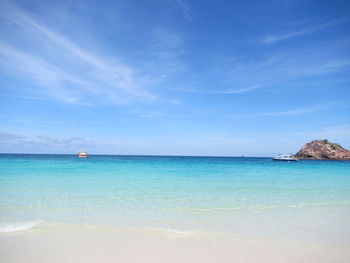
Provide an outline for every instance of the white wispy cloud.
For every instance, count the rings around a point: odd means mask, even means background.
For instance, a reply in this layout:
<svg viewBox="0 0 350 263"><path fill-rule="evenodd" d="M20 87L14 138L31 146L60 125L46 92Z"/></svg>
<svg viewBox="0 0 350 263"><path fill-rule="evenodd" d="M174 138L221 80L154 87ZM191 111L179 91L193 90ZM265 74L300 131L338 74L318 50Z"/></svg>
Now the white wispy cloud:
<svg viewBox="0 0 350 263"><path fill-rule="evenodd" d="M231 95L238 94L252 92L252 91L263 88L267 86L272 83L256 83L258 84L250 85L246 85L246 87L245 88L243 84L241 85L236 85L238 86L242 86L244 87L230 89L224 90L226 89L203 89L192 87L187 88L182 90L181 91L189 93L206 94L217 94L228 95L233 94Z"/></svg>
<svg viewBox="0 0 350 263"><path fill-rule="evenodd" d="M256 113L255 116L276 116L295 115L314 112L315 112L337 108L345 105L345 106L349 105L349 101L336 101L338 102L333 102L317 105L315 105L307 107L294 109L290 110L282 111L266 112Z"/></svg>
<svg viewBox="0 0 350 263"><path fill-rule="evenodd" d="M254 90L259 89L263 87L269 85L266 83L261 83L253 85L243 88L233 89L229 90L219 91L215 91L215 93L222 94L237 94L249 92Z"/></svg>
<svg viewBox="0 0 350 263"><path fill-rule="evenodd" d="M273 35L267 36L263 38L262 42L266 44L272 44L283 41L289 39L297 37L322 30L336 25L342 23L349 21L349 18L342 18L344 19L339 19L325 23L309 27L307 27L301 30L278 35Z"/></svg>
<svg viewBox="0 0 350 263"><path fill-rule="evenodd" d="M153 55L154 60L151 64L152 66L152 70L156 70L159 76L166 79L169 75L173 76L180 72L183 72L186 68L185 64L182 59L181 59L185 52L184 47L184 41L183 37L179 34L173 31L167 29L161 28L157 28L152 31L153 41L151 47L151 52ZM152 65L152 63L157 65L159 66Z"/></svg>
<svg viewBox="0 0 350 263"><path fill-rule="evenodd" d="M315 112L327 109L330 107L326 107L320 106L318 107L309 107L297 109L290 110L284 111L266 112L258 113L255 115L260 116L277 116L292 115L296 115L306 113Z"/></svg>
<svg viewBox="0 0 350 263"><path fill-rule="evenodd" d="M77 137L62 138L50 136L42 135L28 136L19 134L4 132L0 132L0 146L13 146L18 147L18 146L26 148L26 146L30 146L32 148L38 147L47 149L54 148L58 148L71 150L74 149L79 150L79 148L86 148L105 147L109 144L103 144L94 140Z"/></svg>
<svg viewBox="0 0 350 263"><path fill-rule="evenodd" d="M184 0L175 0L176 3L178 8L181 13L186 19L191 20L192 18L192 14L190 13L192 13L190 5Z"/></svg>
<svg viewBox="0 0 350 263"><path fill-rule="evenodd" d="M350 59L341 59L343 60L338 60L330 61L323 66L323 68L327 73L327 71L331 72L336 70L350 66Z"/></svg>
<svg viewBox="0 0 350 263"><path fill-rule="evenodd" d="M80 137L68 136L70 137L65 137L50 135L24 134L4 131L0 131L0 153L56 153L75 154L79 151L87 151L91 154L134 154L141 154L142 151L138 152L136 151L142 148L144 150L150 146L147 141L141 140L124 138L119 140L95 139Z"/></svg>
<svg viewBox="0 0 350 263"><path fill-rule="evenodd" d="M28 13L12 5L5 2L4 7L0 13L0 17L16 28L19 39L24 39L24 43L30 41L29 47L5 41L1 41L1 63L3 69L15 68L32 77L34 81L42 85L47 89L54 87L54 92L50 92L59 99L72 102L80 100L85 95L91 93L114 101L121 102L132 99L147 100L153 100L155 96L146 91L147 83L138 73L136 69L121 62L116 62L117 58L114 57L112 62L95 53L83 48L79 44L56 32L36 19ZM65 96L57 96L57 93L65 93ZM36 47L40 52L33 51ZM56 85L46 85L49 82ZM66 85L70 83L74 85Z"/></svg>
<svg viewBox="0 0 350 263"><path fill-rule="evenodd" d="M251 142L254 140L251 138L245 138L239 137L236 135L231 135L231 136L227 134L213 134L208 136L209 135L204 136L205 141L206 140L219 142L230 143L238 143L236 142L243 143Z"/></svg>
<svg viewBox="0 0 350 263"><path fill-rule="evenodd" d="M312 130L297 131L293 132L293 135L300 137L306 137L312 139L318 138L319 139L328 139L331 141L335 142L340 143L345 147L350 147L350 125L346 124L339 124L341 125L325 126L317 128L313 128Z"/></svg>
<svg viewBox="0 0 350 263"><path fill-rule="evenodd" d="M50 96L53 92L55 98L66 102L75 103L78 99L77 94L73 94L72 92L65 88L56 84L67 82L78 85L93 92L96 92L95 88L88 82L80 78L75 76L47 61L38 57L17 49L0 41L0 56L4 64L6 64L6 70L13 74L17 73L20 75L28 75L37 82L40 83L46 87L51 87L47 90L45 90L46 95Z"/></svg>
<svg viewBox="0 0 350 263"><path fill-rule="evenodd" d="M303 107L284 110L278 110L266 112L262 112L250 113L244 114L244 113L237 115L231 117L234 119L243 119L261 117L270 117L289 116L300 115L304 114L330 110L341 109L348 109L350 104L349 105L350 101L345 100L343 101L338 101L309 106Z"/></svg>
<svg viewBox="0 0 350 263"><path fill-rule="evenodd" d="M238 94L248 92L253 92L262 89L280 91L286 86L293 86L298 89L300 84L294 84L301 79L307 80L315 78L319 76L325 77L329 74L332 74L348 70L350 66L350 62L345 51L349 48L350 42L344 42L341 49L339 45L331 42L325 42L322 46L315 48L304 47L287 52L273 51L263 57L257 58L245 58L232 60L228 58L229 63L224 64L216 70L217 78L222 81L216 90L204 90L203 93L232 94Z"/></svg>

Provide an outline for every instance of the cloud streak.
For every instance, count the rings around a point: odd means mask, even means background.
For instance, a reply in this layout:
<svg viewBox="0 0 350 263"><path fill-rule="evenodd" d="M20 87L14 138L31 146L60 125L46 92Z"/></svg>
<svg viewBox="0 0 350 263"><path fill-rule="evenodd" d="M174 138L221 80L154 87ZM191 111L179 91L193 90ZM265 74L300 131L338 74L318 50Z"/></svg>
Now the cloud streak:
<svg viewBox="0 0 350 263"><path fill-rule="evenodd" d="M80 78L75 76L47 61L38 57L17 49L6 44L7 43L0 42L0 54L2 61L6 63L6 70L13 74L19 73L17 74L21 76L24 74L29 76L36 82L50 88L44 92L49 96L54 94L55 98L65 102L75 103L79 100L76 93L75 95L70 91L57 84L62 84L66 82L74 84L84 88L92 92L96 92L96 89L88 82Z"/></svg>
<svg viewBox="0 0 350 263"><path fill-rule="evenodd" d="M218 91L214 93L225 94L237 94L250 92L264 87L265 86L269 85L265 83L259 83L261 84L257 84L253 85L243 88L228 90L222 91Z"/></svg>
<svg viewBox="0 0 350 263"><path fill-rule="evenodd" d="M342 105L346 105L345 106L349 104L349 101L337 101L339 102L334 102L317 105L303 108L294 109L285 111L265 112L255 114L255 116L280 116L297 115L307 113L316 112L320 111L333 109L338 107Z"/></svg>
<svg viewBox="0 0 350 263"><path fill-rule="evenodd" d="M158 28L153 30L152 34L153 38L153 42L151 46L151 53L154 55L155 61L160 67L152 66L156 69L162 74L167 74L174 75L185 70L185 66L181 58L185 52L184 49L184 41L182 36L172 31L162 28Z"/></svg>
<svg viewBox="0 0 350 263"><path fill-rule="evenodd" d="M176 0L176 4L179 9L181 13L186 19L191 20L192 20L192 16L191 12L192 13L190 5L184 0Z"/></svg>
<svg viewBox="0 0 350 263"><path fill-rule="evenodd" d="M0 44L2 50L0 54L2 59L2 67L8 70L8 64L11 69L16 68L33 78L33 80L48 89L52 87L46 83L55 84L53 94L61 93L65 93L65 96L54 96L67 102L74 102L79 100L88 93L106 98L116 102L124 102L131 99L144 100L154 100L155 96L145 91L147 87L147 83L142 77L138 75L135 69L123 63L110 62L102 58L83 48L76 43L46 26L22 10L12 5L4 3L5 8L0 13L1 18L16 26L18 38L23 40L23 42L30 40L31 44L29 48L25 48L21 45L7 43L3 40ZM40 49L40 53L33 51L33 47ZM73 83L74 89L74 93L71 87Z"/></svg>
<svg viewBox="0 0 350 263"><path fill-rule="evenodd" d="M286 110L280 110L265 112L259 112L253 113L241 114L234 116L233 115L233 119L246 119L260 117L258 118L271 117L280 117L293 116L319 112L321 111L325 111L341 109L349 108L349 101L334 101L336 102L331 102L307 107L303 107Z"/></svg>
<svg viewBox="0 0 350 263"><path fill-rule="evenodd" d="M342 23L349 21L349 19L347 18L342 18L344 19L340 19L332 21L315 26L308 27L301 30L287 33L286 34L274 35L267 36L263 38L262 42L266 44L273 44L286 40L298 37L304 35L322 30L336 25Z"/></svg>
<svg viewBox="0 0 350 263"><path fill-rule="evenodd" d="M87 147L96 146L97 142L93 140L90 140L78 137L62 138L41 135L33 136L26 136L12 133L0 132L0 144L10 144L15 145L28 144L45 146L50 147L54 146L67 147L71 148L72 147Z"/></svg>
<svg viewBox="0 0 350 263"><path fill-rule="evenodd" d="M12 152L32 152L34 151L38 153L43 152L51 152L53 151L57 153L76 153L81 150L104 151L112 151L118 148L115 144L112 143L98 142L94 140L78 137L71 137L63 138L51 136L41 135L30 136L12 133L2 132L0 130L0 153L8 150Z"/></svg>
<svg viewBox="0 0 350 263"><path fill-rule="evenodd" d="M342 125L338 125L321 127L320 128L307 131L298 131L293 133L297 136L307 136L310 138L316 138L329 139L333 141L341 140L350 143L350 125L346 124Z"/></svg>
<svg viewBox="0 0 350 263"><path fill-rule="evenodd" d="M276 51L270 52L266 57L235 60L228 65L223 65L217 73L223 81L221 85L226 87L233 86L238 88L233 89L227 88L226 90L222 88L203 92L212 93L227 95L231 95L252 92L262 89L267 90L280 90L287 85L295 85L294 83L301 79L309 80L320 76L324 78L337 73L347 70L350 66L350 62L345 52L349 45L345 46L341 49L331 43L326 43L320 48L312 50L306 47L301 49L297 49L290 52L282 52Z"/></svg>

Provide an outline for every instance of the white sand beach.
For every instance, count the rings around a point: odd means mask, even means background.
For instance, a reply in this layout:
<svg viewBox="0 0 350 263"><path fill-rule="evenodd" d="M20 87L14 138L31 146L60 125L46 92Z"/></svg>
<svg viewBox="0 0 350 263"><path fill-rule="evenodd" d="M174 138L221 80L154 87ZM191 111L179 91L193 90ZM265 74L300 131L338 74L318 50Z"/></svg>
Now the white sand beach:
<svg viewBox="0 0 350 263"><path fill-rule="evenodd" d="M8 263L70 263L121 262L153 263L162 262L201 262L206 263L223 262L248 262L265 263L280 262L287 263L303 262L328 263L345 263L350 256L350 251L348 246L319 244L281 239L268 239L225 234L221 233L197 232L192 232L168 229L121 229L109 227L99 227L91 225L50 224L46 223L29 230L10 233L1 233L0 238L0 261Z"/></svg>

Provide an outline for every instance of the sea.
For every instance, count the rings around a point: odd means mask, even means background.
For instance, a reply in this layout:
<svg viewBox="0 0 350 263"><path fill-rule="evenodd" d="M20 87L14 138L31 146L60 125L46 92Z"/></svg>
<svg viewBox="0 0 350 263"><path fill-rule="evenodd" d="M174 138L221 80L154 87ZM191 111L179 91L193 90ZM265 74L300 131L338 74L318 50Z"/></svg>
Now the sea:
<svg viewBox="0 0 350 263"><path fill-rule="evenodd" d="M349 242L350 232L348 225L350 221L350 161L301 160L296 162L288 162L274 161L270 158L236 157L139 156L103 155L91 155L87 158L79 158L75 155L35 154L0 154L0 232L11 232L28 230L37 227L41 224L57 224L62 223L86 225L98 225L118 227L159 228L178 233L186 233L190 231L202 231L225 232L252 235L286 236L297 239L323 238L327 241L342 242Z"/></svg>

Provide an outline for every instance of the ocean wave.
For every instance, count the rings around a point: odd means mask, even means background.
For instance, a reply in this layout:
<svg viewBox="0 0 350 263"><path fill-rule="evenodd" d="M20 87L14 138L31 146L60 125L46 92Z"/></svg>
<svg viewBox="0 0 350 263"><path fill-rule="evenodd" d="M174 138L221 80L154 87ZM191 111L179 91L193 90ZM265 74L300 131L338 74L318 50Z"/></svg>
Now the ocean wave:
<svg viewBox="0 0 350 263"><path fill-rule="evenodd" d="M40 221L32 221L28 222L14 222L4 223L0 223L0 233L9 233L14 232L25 231L31 229L32 229L40 224Z"/></svg>

